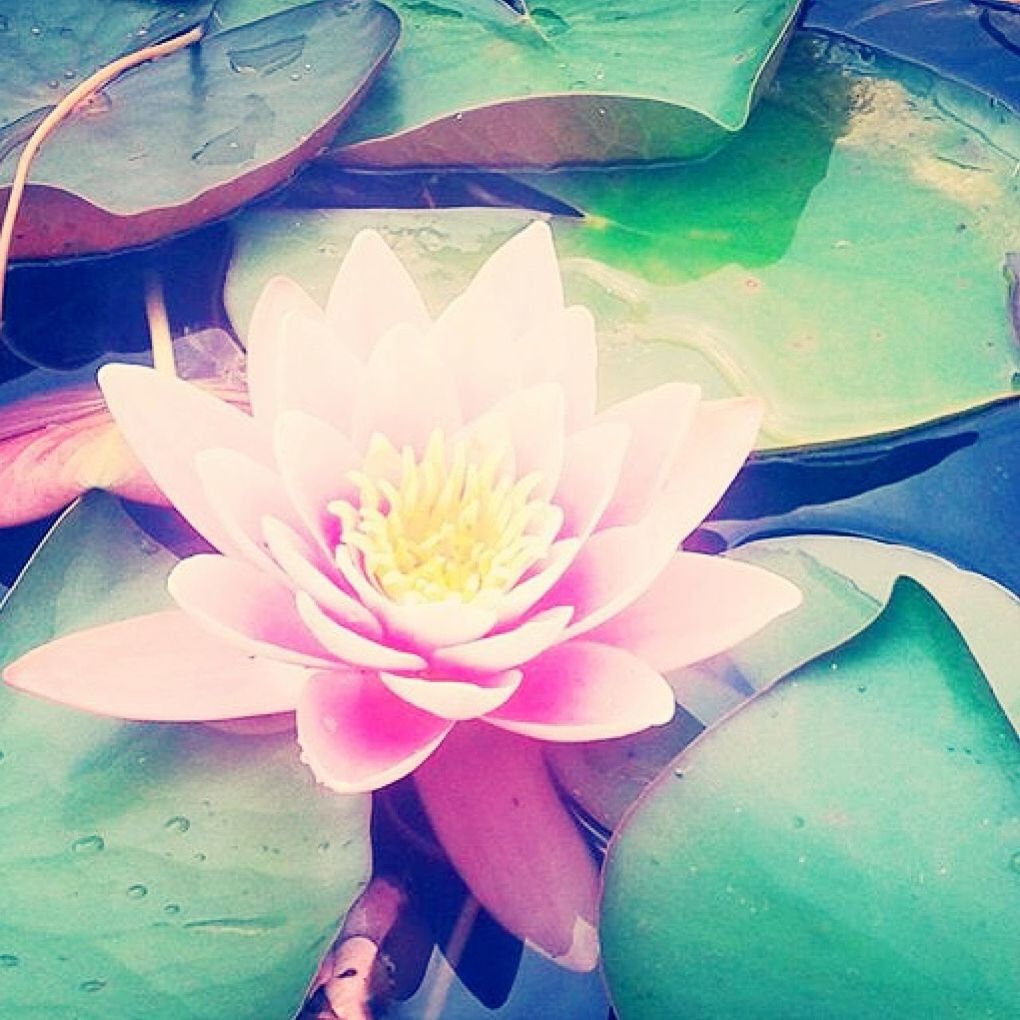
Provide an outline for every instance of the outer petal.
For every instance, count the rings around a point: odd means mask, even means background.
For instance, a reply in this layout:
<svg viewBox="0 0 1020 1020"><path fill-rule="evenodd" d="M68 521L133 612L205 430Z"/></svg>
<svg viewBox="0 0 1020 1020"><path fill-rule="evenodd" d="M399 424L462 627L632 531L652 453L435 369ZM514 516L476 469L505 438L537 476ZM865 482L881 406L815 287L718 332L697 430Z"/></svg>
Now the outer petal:
<svg viewBox="0 0 1020 1020"><path fill-rule="evenodd" d="M298 739L303 752L302 757L320 782L339 793L354 793L374 790L396 781L418 767L435 749L449 731L452 724L415 708L389 692L374 675L356 671L333 671L316 674L308 683L297 709Z"/></svg>
<svg viewBox="0 0 1020 1020"><path fill-rule="evenodd" d="M510 324L493 317L491 309L471 309L480 318L473 322L466 321L466 314L457 320L438 323L430 334L451 375L456 381L461 409L466 421L474 418L521 386L519 356Z"/></svg>
<svg viewBox="0 0 1020 1020"><path fill-rule="evenodd" d="M380 674L381 681L391 692L410 704L439 717L451 720L467 720L477 718L502 705L518 689L522 676L518 670L481 677L477 682L401 676L384 672Z"/></svg>
<svg viewBox="0 0 1020 1020"><path fill-rule="evenodd" d="M357 448L365 451L374 433L382 433L398 450L408 444L421 456L432 432L439 429L450 435L461 425L461 416L455 383L431 341L418 330L409 327L399 326L385 335L376 345L369 363L363 388L354 409L352 437Z"/></svg>
<svg viewBox="0 0 1020 1020"><path fill-rule="evenodd" d="M602 519L603 526L631 524L642 519L653 504L654 498L669 479L686 434L692 423L700 397L700 387L673 382L639 394L610 408L599 417L599 421L621 423L629 427L632 439L615 494Z"/></svg>
<svg viewBox="0 0 1020 1020"><path fill-rule="evenodd" d="M420 656L371 640L334 620L319 607L310 596L303 592L298 592L296 599L297 611L308 629L337 661L359 667L400 671L417 671L425 668L426 662Z"/></svg>
<svg viewBox="0 0 1020 1020"><path fill-rule="evenodd" d="M682 535L686 536L705 518L722 496L747 458L756 440L764 411L763 402L754 398L739 398L731 400L704 402L700 404L671 469L667 490L671 489L681 498L676 519Z"/></svg>
<svg viewBox="0 0 1020 1020"><path fill-rule="evenodd" d="M573 611L570 607L560 606L539 614L509 630L474 641L437 650L432 660L436 670L451 669L457 673L482 674L507 670L520 665L540 654L559 639L570 620Z"/></svg>
<svg viewBox="0 0 1020 1020"><path fill-rule="evenodd" d="M195 528L216 547L229 547L230 541L206 495L194 466L195 454L211 447L225 447L235 449L261 463L269 463L269 444L266 436L251 418L232 406L211 396L195 386L144 366L116 364L102 367L98 377L109 407L129 444L168 499Z"/></svg>
<svg viewBox="0 0 1020 1020"><path fill-rule="evenodd" d="M394 326L405 324L422 331L429 326L429 316L415 284L400 261L375 230L363 230L355 237L334 281L327 304L326 314L343 342L348 345L361 360L367 360L378 340Z"/></svg>
<svg viewBox="0 0 1020 1020"><path fill-rule="evenodd" d="M784 578L757 567L734 560L679 552L644 596L586 636L591 640L628 649L662 673L719 653L750 636L778 616L798 607L802 598L800 590Z"/></svg>
<svg viewBox="0 0 1020 1020"><path fill-rule="evenodd" d="M265 715L292 711L308 674L303 668L253 658L209 633L180 611L155 613L70 634L29 652L5 669L4 679L14 687L78 709L121 718L154 721L201 721Z"/></svg>
<svg viewBox="0 0 1020 1020"><path fill-rule="evenodd" d="M585 971L595 968L599 954L595 925L598 877L592 857L553 787L537 744L478 724L459 725L441 747L413 776L433 829L453 863L476 897L506 928L570 969Z"/></svg>
<svg viewBox="0 0 1020 1020"><path fill-rule="evenodd" d="M621 649L586 641L576 641L550 650L524 668L524 680L514 696L486 717L489 722L521 734L546 740L584 741L619 737L669 722L676 706L673 693L663 677L640 659Z"/></svg>
<svg viewBox="0 0 1020 1020"><path fill-rule="evenodd" d="M249 324L247 340L247 381L253 415L260 419L271 420L278 411L278 391L279 365L286 352L287 338L281 329L284 318L295 312L320 320L324 318L322 311L300 285L288 277L278 276L271 279L263 289L257 301Z"/></svg>
<svg viewBox="0 0 1020 1020"><path fill-rule="evenodd" d="M485 317L509 324L513 333L520 334L562 310L563 299L559 268L549 227L545 222L535 222L509 240L487 260L463 294L451 303L437 321L437 327L452 332L470 328Z"/></svg>
<svg viewBox="0 0 1020 1020"><path fill-rule="evenodd" d="M182 560L170 574L167 584L170 595L190 616L219 637L252 654L312 667L327 668L333 665L333 657L311 634L300 618L294 604L294 595L286 586L246 562L221 556L202 554Z"/></svg>
<svg viewBox="0 0 1020 1020"><path fill-rule="evenodd" d="M429 652L434 649L476 640L492 630L496 622L496 612L457 602L410 604L400 604L389 602L379 609L390 633L419 650Z"/></svg>
<svg viewBox="0 0 1020 1020"><path fill-rule="evenodd" d="M350 348L341 343L321 314L314 316L293 311L285 317L281 326L283 351L278 361L276 385L276 414L292 410L300 411L334 426L349 435L354 404L362 383L364 366Z"/></svg>

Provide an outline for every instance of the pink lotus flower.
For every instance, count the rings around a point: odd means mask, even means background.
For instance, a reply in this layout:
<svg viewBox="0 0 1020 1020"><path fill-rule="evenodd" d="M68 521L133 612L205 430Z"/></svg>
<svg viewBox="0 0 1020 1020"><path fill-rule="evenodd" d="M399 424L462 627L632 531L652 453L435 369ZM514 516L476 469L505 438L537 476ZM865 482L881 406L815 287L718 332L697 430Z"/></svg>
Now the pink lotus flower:
<svg viewBox="0 0 1020 1020"><path fill-rule="evenodd" d="M754 400L701 403L697 387L671 382L603 411L596 410L596 343L592 318L583 307L565 307L549 229L535 223L492 256L464 293L433 322L404 268L375 232L360 233L341 267L324 312L288 278L269 282L253 314L249 339L250 416L185 382L140 366L106 366L99 375L104 394L131 447L178 510L220 553L183 559L168 579L176 609L72 634L26 654L5 672L13 686L86 710L130 719L207 721L294 712L303 758L320 781L339 792L375 790L418 769L418 786L438 835L480 899L507 925L572 966L593 966L596 878L591 861L549 783L537 742L618 738L670 720L675 698L662 673L724 650L799 603L798 589L770 573L733 561L676 550L716 502L753 446L761 412Z"/></svg>

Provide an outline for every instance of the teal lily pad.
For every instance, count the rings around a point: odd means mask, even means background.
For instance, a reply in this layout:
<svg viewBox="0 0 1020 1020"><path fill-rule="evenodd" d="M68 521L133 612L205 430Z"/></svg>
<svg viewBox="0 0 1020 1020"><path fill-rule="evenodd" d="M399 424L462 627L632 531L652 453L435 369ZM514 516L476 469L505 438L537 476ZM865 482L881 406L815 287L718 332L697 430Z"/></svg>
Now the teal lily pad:
<svg viewBox="0 0 1020 1020"><path fill-rule="evenodd" d="M606 973L620 1020L673 1014L713 1018L905 1020L923 1016L1006 1019L1015 1015L1020 988L1014 953L1020 929L1020 744L1003 706L1020 698L1015 669L989 680L944 610L919 583L901 578L879 618L850 642L803 667L695 741L628 814L609 849L601 919ZM999 638L1016 662L1016 630L1001 616Z"/></svg>
<svg viewBox="0 0 1020 1020"><path fill-rule="evenodd" d="M709 161L685 167L527 175L528 183L571 203L585 214L552 218L568 299L591 307L600 331L600 395L607 404L673 378L699 382L708 397L758 394L768 405L761 446L782 447L886 432L975 406L1012 392L1020 361L1008 314L1004 256L1020 234L1020 178L1015 175L1020 143L993 112L932 91L930 79L899 64L874 64L864 74L842 50L808 37L793 49L774 87L739 136ZM256 294L274 272L290 273L323 301L350 238L362 227L378 228L408 263L436 309L453 296L496 245L531 218L527 213L476 209L404 212L277 210L246 214L237 221L238 249L227 281L227 307L243 336Z"/></svg>
<svg viewBox="0 0 1020 1020"><path fill-rule="evenodd" d="M227 9L229 29L218 29L215 17L201 42L126 73L86 101L50 136L33 165L12 251L17 259L113 250L145 243L220 216L287 179L299 166L322 149L387 56L400 30L395 16L380 4L310 3L238 25ZM24 141L53 104L91 73L125 51L188 28L208 10L209 4L93 3L86 0L21 0L3 11L0 34L0 195L7 194Z"/></svg>
<svg viewBox="0 0 1020 1020"><path fill-rule="evenodd" d="M198 725L128 724L71 711L4 688L0 695L0 996L6 1016L72 1016L92 1020L140 1015L157 1020L221 1020L225 1017L291 1017L298 1012L318 963L368 874L368 797L341 797L318 787L299 759L293 735L241 736ZM96 492L83 498L60 520L9 593L0 613L2 662L61 633L166 607L165 578L175 559L135 527L114 499Z"/></svg>
<svg viewBox="0 0 1020 1020"><path fill-rule="evenodd" d="M401 40L379 82L334 144L334 158L345 165L398 167L417 166L527 167L704 157L743 126L759 91L778 62L799 6L798 0L661 4L647 0L520 0L392 0L404 28Z"/></svg>

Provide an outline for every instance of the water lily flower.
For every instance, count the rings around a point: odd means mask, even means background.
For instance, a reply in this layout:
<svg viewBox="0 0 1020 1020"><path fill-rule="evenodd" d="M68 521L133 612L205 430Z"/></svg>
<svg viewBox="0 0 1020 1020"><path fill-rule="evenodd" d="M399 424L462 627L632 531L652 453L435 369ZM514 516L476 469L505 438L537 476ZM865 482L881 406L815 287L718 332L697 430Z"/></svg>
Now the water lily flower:
<svg viewBox="0 0 1020 1020"><path fill-rule="evenodd" d="M536 222L489 258L466 291L433 321L404 267L376 232L359 233L342 264L324 311L291 279L269 282L253 314L248 337L249 415L182 380L140 366L108 365L99 373L103 393L129 444L171 502L218 552L183 559L168 578L175 609L74 633L25 654L4 675L17 688L83 709L130 719L208 721L294 712L302 757L320 781L340 793L375 790L417 770L418 788L437 834L479 898L503 923L570 966L594 966L597 875L544 770L540 742L612 739L669 721L675 698L662 673L724 650L799 603L799 590L766 570L677 548L720 497L751 450L762 412L754 399L702 402L698 388L672 381L600 412L596 405L596 330L587 309L565 306L550 230Z"/></svg>

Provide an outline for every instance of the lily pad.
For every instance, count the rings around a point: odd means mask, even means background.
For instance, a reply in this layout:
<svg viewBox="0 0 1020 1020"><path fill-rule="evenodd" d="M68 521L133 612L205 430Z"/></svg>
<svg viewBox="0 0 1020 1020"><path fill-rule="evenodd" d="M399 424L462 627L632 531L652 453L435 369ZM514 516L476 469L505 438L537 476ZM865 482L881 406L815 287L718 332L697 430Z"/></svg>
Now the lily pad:
<svg viewBox="0 0 1020 1020"><path fill-rule="evenodd" d="M334 144L334 159L346 165L523 167L702 158L743 127L758 92L778 62L797 13L799 0L662 4L648 0L527 0L392 0L404 28L401 40L379 82Z"/></svg>
<svg viewBox="0 0 1020 1020"><path fill-rule="evenodd" d="M0 999L11 1016L67 1015L89 1020L142 1015L159 1020L218 1020L229 1017L289 1017L298 1013L312 975L369 870L368 797L340 797L319 788L298 759L293 735L239 736L196 725L125 724L64 709L0 688L0 976ZM175 559L140 532L111 497L92 493L65 514L8 595L0 614L3 662L60 633L161 608L167 601L164 581Z"/></svg>
<svg viewBox="0 0 1020 1020"><path fill-rule="evenodd" d="M345 4L330 1L304 5L222 31L211 30L198 44L129 71L84 103L47 141L33 166L14 241L14 257L36 258L104 251L140 244L221 216L283 181L326 144L392 48L400 31L394 14L378 3ZM5 125L0 131L0 181L7 193L24 140L52 104L90 73L130 46L153 40L168 24L187 28L197 4L186 5L171 16L167 8L134 2L112 5L73 0L45 4L23 0L4 12L0 28L0 62Z"/></svg>
<svg viewBox="0 0 1020 1020"><path fill-rule="evenodd" d="M803 24L807 27L845 36L858 42L919 64L947 78L973 86L1020 112L1020 69L1017 62L1017 50L1020 45L1020 14L1013 0L927 0L923 3L909 0L815 0L806 9Z"/></svg>
<svg viewBox="0 0 1020 1020"><path fill-rule="evenodd" d="M1011 394L1020 362L1006 307L1004 256L1020 233L1020 181L1003 135L979 118L966 122L944 112L931 100L923 73L892 62L863 74L816 36L795 46L775 85L741 135L708 162L675 168L526 175L528 183L567 202L585 215L552 217L569 300L591 307L600 331L600 395L607 404L672 378L697 381L709 396L755 393L768 403L761 446L782 447L888 432ZM523 212L440 210L418 212L273 210L248 214L237 220L238 248L227 282L227 308L243 336L254 298L273 273L292 274L323 302L340 259L358 228L378 228L406 260L436 308L458 291L491 250L530 217Z"/></svg>
<svg viewBox="0 0 1020 1020"><path fill-rule="evenodd" d="M1020 936L1020 741L1002 706L1020 699L1015 669L990 685L952 621L929 594L912 580L900 580L880 618L853 641L799 670L691 745L636 806L609 847L602 925L606 975L620 1020L672 1014L711 1018L912 1020L918 1016L1011 1018L1020 996L1014 949ZM1016 662L1018 630L998 632Z"/></svg>

